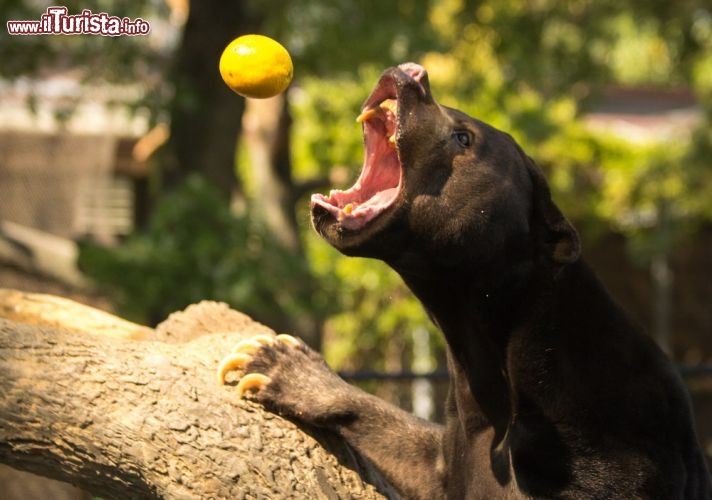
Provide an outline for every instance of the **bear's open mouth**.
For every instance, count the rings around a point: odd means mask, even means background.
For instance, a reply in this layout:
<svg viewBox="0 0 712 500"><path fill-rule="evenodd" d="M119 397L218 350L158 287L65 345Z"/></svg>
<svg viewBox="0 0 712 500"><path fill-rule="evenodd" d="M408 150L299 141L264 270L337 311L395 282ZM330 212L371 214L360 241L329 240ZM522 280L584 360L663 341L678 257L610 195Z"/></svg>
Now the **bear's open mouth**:
<svg viewBox="0 0 712 500"><path fill-rule="evenodd" d="M399 109L394 86L384 85L378 87L368 100L357 120L363 127L365 158L361 173L355 184L347 190L331 190L328 196L317 194L311 196L312 207L321 207L329 212L346 230L358 230L392 206L398 197L402 183L402 170L397 146L399 129L398 125Z"/></svg>

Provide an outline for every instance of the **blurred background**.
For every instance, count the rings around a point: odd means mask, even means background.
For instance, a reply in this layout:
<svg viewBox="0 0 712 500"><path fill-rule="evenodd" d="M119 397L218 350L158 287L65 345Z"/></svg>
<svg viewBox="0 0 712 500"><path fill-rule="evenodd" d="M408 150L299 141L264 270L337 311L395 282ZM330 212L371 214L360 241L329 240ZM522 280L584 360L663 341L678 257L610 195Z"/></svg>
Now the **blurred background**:
<svg viewBox="0 0 712 500"><path fill-rule="evenodd" d="M331 365L375 393L436 421L444 385L442 340L398 277L380 262L342 257L309 229L309 193L350 185L359 173L363 151L357 112L384 68L413 59L428 68L434 97L511 133L547 174L556 200L580 231L585 255L615 296L679 364L692 395L705 451L712 456L712 261L712 11L709 0L294 0L289 2L197 0L67 0L68 13L92 12L149 21L152 30L146 36L0 36L0 287L55 293L107 308L137 322L154 325L172 312L203 299L222 300L277 330L297 334L324 352ZM293 54L296 78L286 94L267 100L245 100L226 88L216 68L222 50L236 35L257 32L278 39ZM38 20L54 2L5 0L0 5L2 20Z"/></svg>

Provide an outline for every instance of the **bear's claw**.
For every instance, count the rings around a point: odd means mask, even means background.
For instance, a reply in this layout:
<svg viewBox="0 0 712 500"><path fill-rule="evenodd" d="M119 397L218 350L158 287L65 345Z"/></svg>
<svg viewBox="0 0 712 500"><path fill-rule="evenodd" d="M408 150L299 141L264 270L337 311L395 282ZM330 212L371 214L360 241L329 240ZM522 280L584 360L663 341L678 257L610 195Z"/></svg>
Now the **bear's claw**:
<svg viewBox="0 0 712 500"><path fill-rule="evenodd" d="M236 390L238 397L242 398L247 391L254 390L260 390L267 386L272 381L270 377L259 373L250 373L241 378L236 388Z"/></svg>

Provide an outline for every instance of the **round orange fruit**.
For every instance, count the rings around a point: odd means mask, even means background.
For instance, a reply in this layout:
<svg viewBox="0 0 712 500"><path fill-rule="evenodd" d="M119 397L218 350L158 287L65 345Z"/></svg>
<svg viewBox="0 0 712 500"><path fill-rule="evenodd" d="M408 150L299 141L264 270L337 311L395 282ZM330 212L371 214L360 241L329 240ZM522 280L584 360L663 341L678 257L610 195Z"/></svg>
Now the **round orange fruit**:
<svg viewBox="0 0 712 500"><path fill-rule="evenodd" d="M291 58L288 52L280 43L266 36L253 34L236 37L224 50L219 61L219 70L223 80L233 91L245 97L256 98L266 98L275 96L286 90L291 82L293 75L293 66Z"/></svg>

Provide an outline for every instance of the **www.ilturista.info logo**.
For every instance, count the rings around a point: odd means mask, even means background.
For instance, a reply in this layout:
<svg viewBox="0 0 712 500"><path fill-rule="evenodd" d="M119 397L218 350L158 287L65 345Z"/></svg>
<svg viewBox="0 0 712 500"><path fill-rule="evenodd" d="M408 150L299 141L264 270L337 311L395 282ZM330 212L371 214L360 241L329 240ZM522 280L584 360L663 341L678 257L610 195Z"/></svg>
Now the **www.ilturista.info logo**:
<svg viewBox="0 0 712 500"><path fill-rule="evenodd" d="M140 35L147 35L150 31L150 24L139 17L132 21L128 17L121 18L103 13L95 14L86 8L81 14L69 15L67 7L59 6L47 7L46 13L42 15L39 21L7 21L7 27L9 35L45 35L62 34L66 35L81 34L88 34L105 36Z"/></svg>

